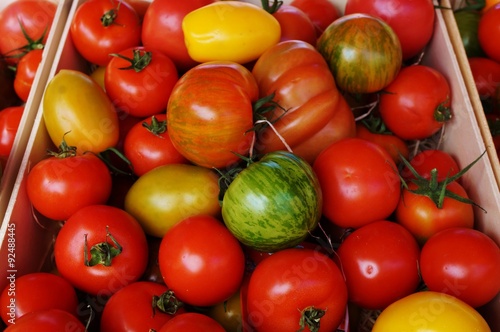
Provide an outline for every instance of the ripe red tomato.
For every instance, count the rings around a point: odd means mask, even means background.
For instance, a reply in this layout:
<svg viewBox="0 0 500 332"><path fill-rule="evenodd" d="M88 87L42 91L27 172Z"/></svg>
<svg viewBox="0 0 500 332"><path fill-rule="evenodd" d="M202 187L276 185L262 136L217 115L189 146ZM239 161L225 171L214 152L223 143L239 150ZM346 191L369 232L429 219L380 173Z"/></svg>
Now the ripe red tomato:
<svg viewBox="0 0 500 332"><path fill-rule="evenodd" d="M142 41L145 47L150 47L161 51L172 59L180 73L183 73L197 64L188 54L184 41L184 36L181 25L183 19L186 14L196 9L214 2L214 0L185 0L181 1L159 0L154 0L146 11L143 21L142 34Z"/></svg>
<svg viewBox="0 0 500 332"><path fill-rule="evenodd" d="M136 117L147 117L161 112L165 112L172 89L178 79L177 69L172 61L169 57L158 51L149 49L142 47L132 47L119 52L109 62L106 67L104 78L105 90L108 95L117 108L126 113Z"/></svg>
<svg viewBox="0 0 500 332"><path fill-rule="evenodd" d="M299 8L291 5L281 4L277 10L271 13L274 17L280 23L281 33L280 41L291 40L300 40L315 46L317 37L315 26L308 16Z"/></svg>
<svg viewBox="0 0 500 332"><path fill-rule="evenodd" d="M133 172L139 176L158 166L174 163L188 163L187 159L179 153L172 143L167 129L166 118L166 113L154 115L146 120L141 120L134 125L127 134L124 141L124 151L125 157L130 161Z"/></svg>
<svg viewBox="0 0 500 332"><path fill-rule="evenodd" d="M349 297L349 301L365 309L374 310L383 309L393 302L414 292L417 288L420 282L418 263L420 252L419 245L411 233L402 226L392 221L383 220L373 222L359 228L347 236L340 246L337 251L342 269L345 276Z"/></svg>
<svg viewBox="0 0 500 332"><path fill-rule="evenodd" d="M51 156L36 163L27 175L26 190L31 203L36 210L43 215L53 220L62 221L67 219L78 210L85 206L97 204L104 204L108 200L111 190L112 182L110 173L105 163L92 153L88 153L83 155Z"/></svg>
<svg viewBox="0 0 500 332"><path fill-rule="evenodd" d="M2 9L0 13L0 54L6 59L9 64L16 64L23 55L31 50L42 49L45 44L53 22L57 8L57 3L50 0L24 0L22 1L9 1L9 4Z"/></svg>
<svg viewBox="0 0 500 332"><path fill-rule="evenodd" d="M225 332L225 329L216 321L212 318L203 314L194 312L188 312L186 313L180 314L170 320L162 326L158 332L176 332L180 331L187 332L197 332L201 331L206 332Z"/></svg>
<svg viewBox="0 0 500 332"><path fill-rule="evenodd" d="M317 36L318 38L328 25L329 25L334 21L341 16L340 12L331 1L327 0L294 0L289 4L302 10L310 19L313 23L315 27Z"/></svg>
<svg viewBox="0 0 500 332"><path fill-rule="evenodd" d="M249 281L246 306L246 310L248 322L256 331L267 332L296 331L302 329L306 331L335 331L344 318L347 301L347 288L342 273L334 261L319 251L311 249L299 249L293 248L279 251L259 263L251 275ZM310 316L309 320L304 319L305 314Z"/></svg>
<svg viewBox="0 0 500 332"><path fill-rule="evenodd" d="M136 219L122 209L105 205L91 205L80 209L68 218L57 235L54 246L54 257L58 272L76 288L93 295L97 295L103 298L107 298L125 286L138 280L144 272L148 261L148 245L145 233Z"/></svg>
<svg viewBox="0 0 500 332"><path fill-rule="evenodd" d="M427 179L430 179L432 170L437 168L437 180L444 180L445 178L453 176L460 171L458 164L454 157L450 154L442 150L436 149L429 149L427 150L423 150L415 155L410 161L410 164L419 175ZM402 176L407 179L415 178L414 174L406 167L401 172Z"/></svg>
<svg viewBox="0 0 500 332"><path fill-rule="evenodd" d="M416 140L428 138L440 130L446 121L451 120L451 90L448 82L444 75L435 69L424 65L412 65L402 69L393 82L383 90L387 93L380 94L379 111L382 119L392 133L406 140Z"/></svg>
<svg viewBox="0 0 500 332"><path fill-rule="evenodd" d="M497 89L500 84L500 63L486 57L469 57L468 60L471 71L474 81L475 85L479 95L482 99L493 98Z"/></svg>
<svg viewBox="0 0 500 332"><path fill-rule="evenodd" d="M159 250L159 266L164 281L180 300L188 304L196 306L209 306L217 304L226 300L239 289L242 282L245 268L245 257L239 242L219 220L213 217L205 215L197 215L183 220L171 227L163 237Z"/></svg>
<svg viewBox="0 0 500 332"><path fill-rule="evenodd" d="M25 106L21 105L22 106L14 106L8 107L0 111L0 159L7 160L11 152L15 138L16 134L17 134Z"/></svg>
<svg viewBox="0 0 500 332"><path fill-rule="evenodd" d="M31 312L16 320L16 323L6 328L3 332L23 332L27 331L48 332L61 331L82 332L86 332L87 330L81 321L75 316L63 310L57 309L48 309L44 310L39 310Z"/></svg>
<svg viewBox="0 0 500 332"><path fill-rule="evenodd" d="M16 93L22 101L26 102L28 98L38 68L42 60L43 49L37 49L29 52L23 56L17 65L16 73L14 81L14 88Z"/></svg>
<svg viewBox="0 0 500 332"><path fill-rule="evenodd" d="M4 288L0 296L0 304L2 308L0 315L6 325L16 324L18 319L28 313L39 310L52 309L58 309L66 311L71 314L76 315L77 312L78 300L76 291L70 283L62 277L51 273L39 272L34 272L10 279L10 283Z"/></svg>
<svg viewBox="0 0 500 332"><path fill-rule="evenodd" d="M70 34L76 49L86 60L95 65L104 66L111 60L110 54L119 52L127 48L137 46L141 44L141 24L140 19L135 9L126 2L117 0L89 0L80 4L73 17L70 28Z"/></svg>
<svg viewBox="0 0 500 332"><path fill-rule="evenodd" d="M364 13L378 17L385 21L395 32L401 44L403 55L403 60L407 60L419 54L429 42L433 34L434 29L435 11L433 1L429 0L418 0L414 1L398 0L346 0L345 15L355 13Z"/></svg>
<svg viewBox="0 0 500 332"><path fill-rule="evenodd" d="M475 308L482 306L494 298L500 292L500 248L490 237L480 231L468 228L450 228L434 234L423 246L420 261L420 269L422 277L429 290L448 294L454 296Z"/></svg>
<svg viewBox="0 0 500 332"><path fill-rule="evenodd" d="M498 3L489 8L486 12L484 12L479 22L478 31L478 36L481 47L484 51L488 57L495 61L500 62L500 45L496 41L500 39L500 3Z"/></svg>
<svg viewBox="0 0 500 332"><path fill-rule="evenodd" d="M357 228L374 221L385 219L394 212L400 198L401 184L396 165L387 151L379 145L360 138L346 138L330 145L319 155L314 163L313 167L318 177L323 194L323 215L332 223L343 228Z"/></svg>

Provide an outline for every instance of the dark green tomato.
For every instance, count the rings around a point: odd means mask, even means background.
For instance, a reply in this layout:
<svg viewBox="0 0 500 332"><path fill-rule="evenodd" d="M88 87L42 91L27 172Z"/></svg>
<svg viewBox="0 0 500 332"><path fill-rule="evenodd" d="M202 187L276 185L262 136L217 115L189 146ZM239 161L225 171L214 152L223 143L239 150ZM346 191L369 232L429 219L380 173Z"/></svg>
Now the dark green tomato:
<svg viewBox="0 0 500 332"><path fill-rule="evenodd" d="M319 183L310 165L302 159L291 153L283 151L275 151L267 154L258 161L252 164L239 173L231 183L225 193L222 202L222 216L225 223L228 228L238 240L249 247L261 251L272 252L295 246L304 240L307 236L317 225L321 215L323 199Z"/></svg>
<svg viewBox="0 0 500 332"><path fill-rule="evenodd" d="M467 10L460 11L456 11L454 14L457 25L466 53L468 57L477 57L484 56L484 52L481 47L479 43L478 36L478 26L481 15L480 12Z"/></svg>

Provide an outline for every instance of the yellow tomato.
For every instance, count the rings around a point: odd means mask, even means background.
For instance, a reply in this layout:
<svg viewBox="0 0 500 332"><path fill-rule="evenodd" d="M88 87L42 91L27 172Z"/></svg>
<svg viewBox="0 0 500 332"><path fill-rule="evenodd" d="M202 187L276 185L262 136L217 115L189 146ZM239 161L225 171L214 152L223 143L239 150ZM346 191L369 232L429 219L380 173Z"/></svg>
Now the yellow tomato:
<svg viewBox="0 0 500 332"><path fill-rule="evenodd" d="M94 69L90 75L91 79L92 78L96 81L103 90L105 90L104 81L104 73L105 75L106 66L98 66L95 70Z"/></svg>
<svg viewBox="0 0 500 332"><path fill-rule="evenodd" d="M90 76L75 70L60 70L49 82L44 93L43 106L43 117L48 134L55 145L59 146L64 139L69 146L75 146L80 154L87 151L98 153L117 144L119 137L119 127L118 116L112 103L101 87Z"/></svg>
<svg viewBox="0 0 500 332"><path fill-rule="evenodd" d="M483 8L481 12L484 14L489 9L498 3L500 3L500 0L486 0L485 2L485 6Z"/></svg>
<svg viewBox="0 0 500 332"><path fill-rule="evenodd" d="M382 311L380 315L375 322L372 332L479 332L491 332L490 328L482 316L473 308L464 302L452 296L443 293L428 291L414 293L395 302Z"/></svg>
<svg viewBox="0 0 500 332"><path fill-rule="evenodd" d="M281 31L279 22L269 13L260 7L248 3L237 1L218 1L202 7L187 14L183 19L182 26L186 47L191 58L198 62L206 62L216 60L225 60L237 62L243 64L256 59L268 48L279 42Z"/></svg>

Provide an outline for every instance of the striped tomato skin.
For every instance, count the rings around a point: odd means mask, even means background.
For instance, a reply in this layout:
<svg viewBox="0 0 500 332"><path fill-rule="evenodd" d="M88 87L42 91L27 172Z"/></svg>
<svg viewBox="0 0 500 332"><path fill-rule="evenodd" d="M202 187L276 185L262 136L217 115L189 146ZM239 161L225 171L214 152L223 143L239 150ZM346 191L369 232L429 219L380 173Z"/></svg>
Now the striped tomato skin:
<svg viewBox="0 0 500 332"><path fill-rule="evenodd" d="M331 70L340 89L349 93L373 93L381 90L386 86L397 76L402 64L402 52L401 45L397 36L389 25L379 19L367 14L356 13L343 16L331 24L318 39L317 49L327 61Z"/></svg>

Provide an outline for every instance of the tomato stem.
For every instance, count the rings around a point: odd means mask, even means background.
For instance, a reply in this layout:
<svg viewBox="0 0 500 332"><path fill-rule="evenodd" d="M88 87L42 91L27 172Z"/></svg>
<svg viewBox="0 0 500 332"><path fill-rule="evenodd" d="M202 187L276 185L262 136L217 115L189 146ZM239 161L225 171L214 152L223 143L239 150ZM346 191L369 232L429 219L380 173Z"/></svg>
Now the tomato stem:
<svg viewBox="0 0 500 332"><path fill-rule="evenodd" d="M152 52L148 51L144 51L142 55L140 49L134 49L133 52L133 57L129 58L123 55L115 53L109 55L113 56L118 57L127 61L130 62L130 66L126 67L118 68L121 70L127 70L132 69L136 72L139 72L146 68L150 63L152 59Z"/></svg>
<svg viewBox="0 0 500 332"><path fill-rule="evenodd" d="M32 50L42 49L46 46L42 43L45 37L48 29L48 27L45 27L44 31L39 39L33 40L27 33L24 26L20 20L18 20L22 32L27 42L27 44L16 49L9 51L1 57L6 58L20 58L27 54L27 53ZM16 52L21 52L13 55L7 55Z"/></svg>
<svg viewBox="0 0 500 332"><path fill-rule="evenodd" d="M266 11L271 14L273 14L283 5L283 1L279 0L273 0L272 4L271 6L270 0L261 0L262 8Z"/></svg>
<svg viewBox="0 0 500 332"><path fill-rule="evenodd" d="M308 307L301 312L302 314L299 322L300 328L297 332L303 331L307 328L312 332L318 332L320 328L320 319L325 315L326 311L321 309L319 309L312 307Z"/></svg>
<svg viewBox="0 0 500 332"><path fill-rule="evenodd" d="M57 158L65 158L72 157L76 156L77 150L76 146L69 146L65 140L65 136L70 132L68 130L63 136L62 142L61 143L58 148L58 151L47 151L47 155L53 156Z"/></svg>
<svg viewBox="0 0 500 332"><path fill-rule="evenodd" d="M172 315L176 313L184 304L176 298L172 290L169 290L159 296L154 295L152 299L153 317L155 314L156 309L160 310L161 312L166 313Z"/></svg>
<svg viewBox="0 0 500 332"><path fill-rule="evenodd" d="M99 264L106 266L111 266L112 259L117 256L122 252L122 247L116 240L109 231L109 227L106 227L106 241L93 245L90 249L90 261L88 255L88 249L87 234L84 234L84 261L85 265L90 267ZM108 239L111 239L113 246L109 243Z"/></svg>
<svg viewBox="0 0 500 332"><path fill-rule="evenodd" d="M167 131L167 124L166 120L160 121L158 121L156 117L152 115L151 120L151 124L145 121L141 125L148 130L148 131L157 136L159 136Z"/></svg>
<svg viewBox="0 0 500 332"><path fill-rule="evenodd" d="M434 113L434 117L436 121L440 122L444 122L449 121L452 117L451 109L449 106L445 106L449 103L449 100L446 100L437 107Z"/></svg>

